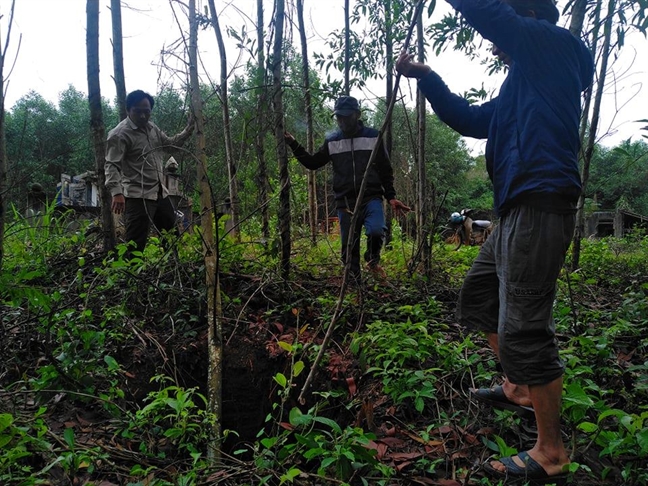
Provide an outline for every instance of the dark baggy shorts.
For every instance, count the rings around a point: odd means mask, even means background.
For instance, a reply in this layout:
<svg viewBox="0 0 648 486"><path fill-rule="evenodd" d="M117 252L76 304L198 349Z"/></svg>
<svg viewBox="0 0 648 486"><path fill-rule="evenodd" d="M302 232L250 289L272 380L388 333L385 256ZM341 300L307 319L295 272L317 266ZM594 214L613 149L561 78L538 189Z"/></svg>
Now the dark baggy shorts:
<svg viewBox="0 0 648 486"><path fill-rule="evenodd" d="M465 279L459 297L457 316L461 325L473 330L498 334L500 361L505 374L512 383L523 385L537 385L546 384L562 376L564 367L559 357L553 317L553 305L556 289L556 283L572 238L575 225L575 216L571 214L553 214L527 206L520 206L513 209L504 217L481 249Z"/></svg>

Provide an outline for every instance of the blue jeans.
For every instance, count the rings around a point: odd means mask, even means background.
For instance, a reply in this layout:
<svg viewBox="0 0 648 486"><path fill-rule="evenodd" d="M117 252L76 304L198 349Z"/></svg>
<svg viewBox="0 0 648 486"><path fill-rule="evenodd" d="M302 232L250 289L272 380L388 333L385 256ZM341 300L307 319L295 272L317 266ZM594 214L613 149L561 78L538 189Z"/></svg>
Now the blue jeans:
<svg viewBox="0 0 648 486"><path fill-rule="evenodd" d="M351 275L356 277L360 275L360 231L362 226L364 226L367 239L367 250L364 255L365 260L371 265L377 265L380 260L380 254L386 229L385 217L383 209L382 198L374 198L359 208L360 212L353 235L353 244L351 252ZM338 209L342 245L341 252L342 260L345 264L347 260L347 250L352 218L351 209L348 211L345 209Z"/></svg>

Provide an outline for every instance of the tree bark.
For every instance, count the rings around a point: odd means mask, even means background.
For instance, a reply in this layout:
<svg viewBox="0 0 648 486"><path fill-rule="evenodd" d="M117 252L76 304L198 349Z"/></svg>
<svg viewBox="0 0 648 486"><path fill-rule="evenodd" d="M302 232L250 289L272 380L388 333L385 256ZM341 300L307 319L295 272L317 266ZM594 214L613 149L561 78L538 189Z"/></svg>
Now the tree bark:
<svg viewBox="0 0 648 486"><path fill-rule="evenodd" d="M386 74L385 78L386 82L386 106L390 106L392 102L394 88L393 83L394 60L393 49L393 34L392 29L393 25L391 0L384 0L385 4L385 36ZM384 141L387 153L391 157L393 145L393 126L392 119L390 116L386 121ZM385 221L387 229L385 233L385 246L391 245L392 236L392 227L393 213L390 205L387 203L385 213Z"/></svg>
<svg viewBox="0 0 648 486"><path fill-rule="evenodd" d="M310 74L309 61L303 10L303 0L297 0L297 10L300 40L302 55L302 73L307 134L306 148L309 153L314 153L314 141L313 118L312 101L310 85ZM317 200L316 171L308 170L308 191L309 219L312 243L315 245L318 231L318 221Z"/></svg>
<svg viewBox="0 0 648 486"><path fill-rule="evenodd" d="M0 271L3 267L4 257L4 233L6 218L6 211L7 205L6 201L7 187L7 156L5 124L5 88L4 67L9 44L11 36L11 31L13 22L15 5L15 0L13 0L11 4L6 36L4 46L2 44L2 39L0 39Z"/></svg>
<svg viewBox="0 0 648 486"><path fill-rule="evenodd" d="M417 90L416 104L417 110L417 170L418 174L417 183L417 210L416 214L417 246L420 250L423 264L424 272L426 276L431 277L431 245L429 240L431 232L428 226L428 216L430 207L427 200L426 156L425 147L426 123L427 116L426 107L426 98L420 90ZM417 25L417 42L418 62L425 63L425 57L424 33L422 15L416 19ZM434 201L432 201L431 207L435 207ZM432 189L432 197L434 194L434 189Z"/></svg>
<svg viewBox="0 0 648 486"><path fill-rule="evenodd" d="M256 114L257 127L255 141L255 147L258 165L257 178L259 193L259 201L261 206L262 234L265 241L269 241L270 237L270 217L268 208L268 204L270 191L267 162L265 157L264 142L266 133L267 93L268 95L264 47L264 17L263 0L257 0L257 55L258 59L257 70L257 83L258 87L257 108L257 116Z"/></svg>
<svg viewBox="0 0 648 486"><path fill-rule="evenodd" d="M87 67L88 97L90 112L90 123L94 147L95 163L101 208L104 250L109 251L115 247L115 232L113 214L111 208L111 195L105 184L105 147L106 135L101 102L99 51L99 0L87 0L86 12L87 16L86 42L87 50Z"/></svg>
<svg viewBox="0 0 648 486"><path fill-rule="evenodd" d="M222 313L218 264L219 253L214 234L214 227L218 228L218 224L214 225L214 205L210 183L208 178L204 123L197 65L198 67L197 45L198 29L195 0L189 0L190 31L189 50L189 72L191 95L191 103L196 125L195 133L196 140L197 175L200 198L201 222L200 230L202 237L206 279L208 339L207 343L209 360L208 367L208 409L216 418L212 432L212 440L216 446L208 449L208 458L214 461L220 460L220 449L222 437L221 423L222 419L222 372L223 358Z"/></svg>
<svg viewBox="0 0 648 486"><path fill-rule="evenodd" d="M350 92L350 9L349 0L345 0L344 7L345 35L344 64L344 93L349 96Z"/></svg>
<svg viewBox="0 0 648 486"><path fill-rule="evenodd" d="M123 41L122 28L121 5L121 0L111 0L112 39L114 81L116 89L117 106L120 120L125 119L127 115L126 106L126 96L125 77L123 61Z"/></svg>
<svg viewBox="0 0 648 486"><path fill-rule="evenodd" d="M572 34L577 37L581 36L587 9L587 0L575 0L571 12L571 16L569 29Z"/></svg>
<svg viewBox="0 0 648 486"><path fill-rule="evenodd" d="M226 51L216 9L214 0L209 0L209 4L211 16L211 20L217 40L220 56L220 90L222 107L223 125L223 131L229 180L229 193L231 209L231 225L232 231L237 240L240 238L239 221L239 216L240 210L238 192L237 171L232 144L228 96L227 61Z"/></svg>
<svg viewBox="0 0 648 486"><path fill-rule="evenodd" d="M284 118L282 83L282 64L283 28L285 13L285 0L276 0L275 36L272 60L274 125L277 155L279 167L280 192L279 201L279 225L281 252L281 275L284 280L288 279L290 272L290 259L291 247L290 234L291 230L290 211L290 181L288 169L288 161L284 136L285 131Z"/></svg>
<svg viewBox="0 0 648 486"><path fill-rule="evenodd" d="M604 22L603 43L600 55L600 66L592 110L586 144L583 154L583 161L581 175L582 190L577 205L576 225L572 247L572 271L577 270L580 266L581 241L584 235L585 217L584 205L586 196L587 184L589 179L590 167L595 145L600 117L600 109L605 85L610 53L613 22L616 5L616 0L608 0L607 15ZM601 0L599 0L596 7L600 9ZM596 36L599 29L595 29ZM590 106L588 101L586 107Z"/></svg>
<svg viewBox="0 0 648 486"><path fill-rule="evenodd" d="M586 136L589 123L589 115L591 107L594 86L592 85L586 91L584 100L580 126L579 137L581 144L581 160L583 157L584 147L586 143ZM598 0L595 6L594 19L594 23L592 31L590 35L591 41L591 52L593 59L596 59L598 48L601 23L602 0ZM575 23L570 27L570 31L575 32L579 25ZM580 28L581 30L578 35L582 35L582 30L583 26L581 23Z"/></svg>

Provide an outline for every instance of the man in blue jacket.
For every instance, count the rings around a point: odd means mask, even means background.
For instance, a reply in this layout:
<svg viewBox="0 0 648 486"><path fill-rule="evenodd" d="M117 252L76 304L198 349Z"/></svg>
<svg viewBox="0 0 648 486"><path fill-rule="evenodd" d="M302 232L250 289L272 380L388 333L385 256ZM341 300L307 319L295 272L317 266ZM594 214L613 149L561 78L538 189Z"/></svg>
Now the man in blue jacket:
<svg viewBox="0 0 648 486"><path fill-rule="evenodd" d="M493 43L493 53L510 68L496 98L477 107L451 92L440 77L425 64L414 62L412 54L402 53L397 62L397 70L406 77L418 78L418 85L439 117L462 135L487 139L485 154L488 172L493 183L495 207L501 223L483 246L463 284L458 302L458 318L463 325L486 333L489 343L499 357L506 377L502 386L472 390L473 397L494 406L535 414L539 438L533 448L515 456L485 463L483 468L492 475L540 482L555 481L564 477L569 458L561 438L560 417L564 366L559 357L552 314L557 279L573 234L577 201L581 190L578 163L581 92L590 85L593 75L593 60L584 43L556 24L560 14L551 0L447 0L483 37Z"/></svg>
<svg viewBox="0 0 648 486"><path fill-rule="evenodd" d="M370 270L381 277L386 276L379 264L382 245L386 228L383 207L383 196L388 201L395 212L411 210L397 199L393 183L394 179L389 156L383 145L378 148L377 156L369 169L366 187L360 204L356 205L360 188L373 150L378 140L379 131L365 126L360 118L361 113L357 99L350 96L342 96L335 102L334 115L339 129L327 137L320 149L312 155L294 139L292 134L286 132L285 139L298 161L308 169L317 170L332 161L333 167L333 187L340 226L342 245L342 262L347 262L347 248L349 235L353 234L353 244L351 254L351 277L357 281L360 277L360 229L363 224L367 238L367 249L364 256ZM351 220L356 206L360 212L355 230L351 231Z"/></svg>

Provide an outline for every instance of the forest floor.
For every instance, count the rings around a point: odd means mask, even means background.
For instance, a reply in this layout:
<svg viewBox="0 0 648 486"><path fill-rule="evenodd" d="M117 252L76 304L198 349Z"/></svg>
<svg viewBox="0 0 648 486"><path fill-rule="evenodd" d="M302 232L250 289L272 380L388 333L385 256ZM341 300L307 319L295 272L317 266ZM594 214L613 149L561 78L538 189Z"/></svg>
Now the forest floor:
<svg viewBox="0 0 648 486"><path fill-rule="evenodd" d="M100 254L90 254L80 271L74 260L63 255L51 262L51 273L42 277L41 287L58 285L58 296L48 313L2 304L3 326L0 409L19 417L38 417L45 422L53 444L70 449L66 429L75 430L73 449L100 451L102 459L91 464L81 462L73 468L58 465L49 469L49 482L15 484L87 485L152 485L166 474L171 485L187 455L178 453L164 438L126 434L124 426L113 419L110 406L129 411L150 405L152 394L160 391L160 374L171 378L175 385L207 395L209 361L205 301L200 265L179 265L169 262L143 269L115 268L110 275L97 269L101 264ZM477 354L493 368L491 382L475 383L473 374L446 373L439 362L414 363L414 369L438 367L434 399L418 412L413 401L394 402L352 348L352 338L373 322L394 318L384 310L436 302L435 321L443 325L439 339L445 342L465 340L464 330L457 325L453 315L459 286L439 271L437 281L424 283L389 273L385 281L367 275L362 288L350 288L344 298L345 306L327 347L326 360L317 371L302 406L296 401L313 360L280 402L286 413L295 406L307 411L325 393L329 393L326 408L318 411L344 428L352 425L375 435L370 444L379 460L397 471L389 483L371 482L367 484L414 484L452 486L488 484L481 466L494 452L486 446L495 434L520 451L530 448L536 440L535 421L481 406L469 399L469 386L489 387L500 382L497 366L485 342ZM253 446L261 430L270 428L267 418L279 401L278 373L290 377L294 359L283 343L318 349L322 342L340 291L342 269L333 263L325 278L298 269L290 283L264 274L249 273L242 264L221 275L224 304L223 335L222 429L231 431L221 450L231 461L231 479L222 471L191 484L259 484L250 468ZM101 345L101 357L110 356L120 365L116 381L112 382L123 394L94 396L78 390L108 390L111 378L65 365L64 353L86 353L90 359ZM598 482L584 471L575 473L574 484L620 484L616 466L600 459L596 447L575 451L573 459L599 475L609 467L608 482ZM142 465L143 444L159 455L145 459L152 472L142 480L134 483L133 464ZM75 314L84 313L99 336L67 327ZM621 305L621 294L611 291L598 294L595 303L605 309ZM67 351L60 346L76 331L82 343ZM312 477L293 479L298 484L336 484ZM572 444L576 431L564 429L564 440ZM32 456L33 467L48 465ZM119 315L105 318L108 307ZM363 484L359 478L351 478L349 484ZM430 465L426 474L420 467L424 462Z"/></svg>

